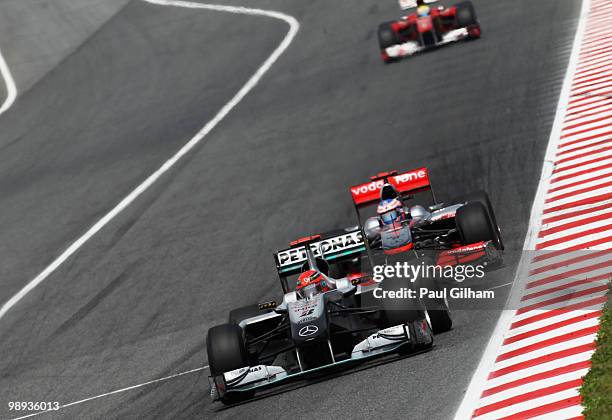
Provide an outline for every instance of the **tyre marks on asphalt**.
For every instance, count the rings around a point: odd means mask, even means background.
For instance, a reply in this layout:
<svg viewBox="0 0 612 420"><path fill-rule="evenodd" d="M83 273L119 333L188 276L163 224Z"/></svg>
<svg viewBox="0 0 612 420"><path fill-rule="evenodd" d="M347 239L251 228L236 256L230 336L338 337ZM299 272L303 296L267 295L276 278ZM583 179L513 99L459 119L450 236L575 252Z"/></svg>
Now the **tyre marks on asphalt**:
<svg viewBox="0 0 612 420"><path fill-rule="evenodd" d="M583 376L588 372L601 313L612 274L612 31L606 29L612 26L612 4L607 0L592 0L560 135L557 141L553 169L544 198L539 227L535 242L536 252L530 256L529 269L518 307L513 315L489 372L480 399L472 417L478 419L521 419L534 417L557 419L582 418L582 409L579 391Z"/></svg>

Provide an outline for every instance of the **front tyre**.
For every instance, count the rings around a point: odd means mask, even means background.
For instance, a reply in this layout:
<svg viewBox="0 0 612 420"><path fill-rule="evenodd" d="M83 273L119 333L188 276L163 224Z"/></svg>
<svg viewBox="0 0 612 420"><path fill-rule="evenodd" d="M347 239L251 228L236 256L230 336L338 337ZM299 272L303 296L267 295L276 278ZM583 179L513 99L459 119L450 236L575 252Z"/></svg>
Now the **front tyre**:
<svg viewBox="0 0 612 420"><path fill-rule="evenodd" d="M405 324L425 318L424 308L419 298L412 298L406 297L402 298L394 297L386 297L382 299L382 312L386 327ZM397 294L403 292L407 289L415 289L414 284L407 280L399 278L388 278L383 280L380 288L390 296L389 292L393 292L397 297Z"/></svg>
<svg viewBox="0 0 612 420"><path fill-rule="evenodd" d="M427 314L431 328L434 334L439 334L451 330L453 324L449 309L445 301L440 299L428 299L425 303L427 310Z"/></svg>
<svg viewBox="0 0 612 420"><path fill-rule="evenodd" d="M397 33L393 30L392 25L393 22L387 22L379 25L378 30L378 36L379 46L381 50L385 50L387 48L400 43L400 41Z"/></svg>
<svg viewBox="0 0 612 420"><path fill-rule="evenodd" d="M455 17L456 21L457 28L466 28L478 25L477 15L474 7L471 1L464 1L455 5L456 9Z"/></svg>
<svg viewBox="0 0 612 420"><path fill-rule="evenodd" d="M493 227L493 223L484 205L479 202L471 202L457 209L455 220L457 228L463 243L467 245L479 242L489 241L498 242L496 231Z"/></svg>
<svg viewBox="0 0 612 420"><path fill-rule="evenodd" d="M209 329L207 337L207 350L209 367L210 371L213 376L221 375L226 372L248 366L248 356L243 337L242 329L238 325L232 324L223 324Z"/></svg>
<svg viewBox="0 0 612 420"><path fill-rule="evenodd" d="M489 216L493 225L493 227L496 232L496 236L495 245L497 249L502 250L504 249L504 246L502 238L500 229L497 222L495 213L491 204L488 194L484 190L479 190L465 195L452 201L453 203L466 202L479 202L483 204L487 210Z"/></svg>
<svg viewBox="0 0 612 420"><path fill-rule="evenodd" d="M249 366L247 350L244 341L242 329L237 324L223 324L209 329L206 342L209 368L211 376L215 377L215 382L223 381L223 373ZM251 398L255 392L242 392L234 394L220 394L220 401L225 404L231 404Z"/></svg>
<svg viewBox="0 0 612 420"><path fill-rule="evenodd" d="M386 51L387 48L400 43L399 35L393 30L392 25L393 22L387 22L379 25L378 32L378 37L379 45L381 53L381 58L386 65L395 61L394 57L390 57Z"/></svg>

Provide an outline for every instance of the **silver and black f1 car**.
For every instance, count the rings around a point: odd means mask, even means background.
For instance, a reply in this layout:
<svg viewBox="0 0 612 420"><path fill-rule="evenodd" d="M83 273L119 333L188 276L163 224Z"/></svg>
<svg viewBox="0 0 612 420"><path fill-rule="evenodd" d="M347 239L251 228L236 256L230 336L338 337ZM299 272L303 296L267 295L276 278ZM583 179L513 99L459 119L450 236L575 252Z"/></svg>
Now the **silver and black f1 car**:
<svg viewBox="0 0 612 420"><path fill-rule="evenodd" d="M281 304L271 302L239 308L230 312L228 323L213 327L208 331L207 348L212 398L230 404L252 398L256 392L295 380L308 378L381 355L425 351L433 346L433 334L449 330L452 324L447 307L438 301L427 305L430 310L425 311L424 306L410 307L403 304L401 299L378 299L373 296L376 289L399 291L401 283L384 280L380 283L360 271L363 262L367 261L366 246L359 228L326 235L317 235L293 242L290 248L275 253L276 265L284 294ZM290 278L296 286L291 287Z"/></svg>
<svg viewBox="0 0 612 420"><path fill-rule="evenodd" d="M481 190L443 203L437 202L429 178L428 172L425 167L399 174L396 170L372 176L370 182L354 186L350 188L359 223L363 230L370 253L381 252L386 255L420 251L428 251L429 256L433 257L435 264L441 266L480 262L484 265L501 261L501 252L504 248L501 234L488 195ZM364 212L377 205L375 215L365 218Z"/></svg>
<svg viewBox="0 0 612 420"><path fill-rule="evenodd" d="M473 5L470 1L464 1L447 8L442 6L431 8L427 5L437 0L400 0L400 6L404 9L416 7L416 11L405 16L398 20L380 24L378 30L378 37L381 53L381 57L386 64L405 56L413 55L422 51L465 39L475 39L480 37L481 31Z"/></svg>

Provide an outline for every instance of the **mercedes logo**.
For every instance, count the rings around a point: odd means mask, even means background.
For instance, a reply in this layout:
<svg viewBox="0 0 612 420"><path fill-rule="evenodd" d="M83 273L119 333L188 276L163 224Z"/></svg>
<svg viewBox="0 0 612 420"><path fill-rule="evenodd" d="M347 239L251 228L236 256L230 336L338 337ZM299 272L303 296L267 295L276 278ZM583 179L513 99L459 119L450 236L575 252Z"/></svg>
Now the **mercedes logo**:
<svg viewBox="0 0 612 420"><path fill-rule="evenodd" d="M303 327L298 331L299 336L304 337L312 335L318 332L318 327L314 325L308 325Z"/></svg>

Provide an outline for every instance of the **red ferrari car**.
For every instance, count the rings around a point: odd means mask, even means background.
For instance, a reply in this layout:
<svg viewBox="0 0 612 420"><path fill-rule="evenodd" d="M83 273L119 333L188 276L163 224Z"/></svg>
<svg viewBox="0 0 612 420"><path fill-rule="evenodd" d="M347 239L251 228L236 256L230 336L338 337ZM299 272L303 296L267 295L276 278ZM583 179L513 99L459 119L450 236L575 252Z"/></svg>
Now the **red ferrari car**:
<svg viewBox="0 0 612 420"><path fill-rule="evenodd" d="M378 36L382 59L386 64L402 57L412 55L431 48L466 39L475 39L480 37L481 31L474 7L471 1L465 1L447 8L442 6L434 7L428 6L436 0L400 0L400 5L403 9L416 7L415 11L398 20L379 24Z"/></svg>

